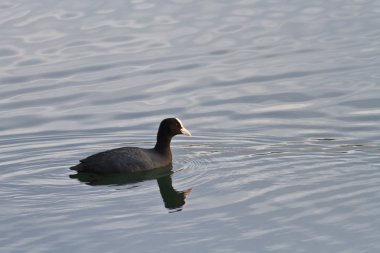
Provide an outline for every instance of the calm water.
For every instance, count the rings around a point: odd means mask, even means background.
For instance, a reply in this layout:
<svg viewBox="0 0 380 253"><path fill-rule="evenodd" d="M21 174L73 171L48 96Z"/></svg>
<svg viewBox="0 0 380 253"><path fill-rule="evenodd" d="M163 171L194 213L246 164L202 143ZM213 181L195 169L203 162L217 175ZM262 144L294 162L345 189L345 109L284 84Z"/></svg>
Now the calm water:
<svg viewBox="0 0 380 253"><path fill-rule="evenodd" d="M0 0L0 7L0 248L1 252L245 252L358 252L377 253L380 249L380 1L361 0L335 1L263 1L205 1L187 0L157 1L134 0L128 1L13 1ZM126 145L152 147L160 120L169 116L178 116L193 134L192 138L177 136L172 144L174 155L173 168L132 179L76 178L68 168L84 157L99 151Z"/></svg>

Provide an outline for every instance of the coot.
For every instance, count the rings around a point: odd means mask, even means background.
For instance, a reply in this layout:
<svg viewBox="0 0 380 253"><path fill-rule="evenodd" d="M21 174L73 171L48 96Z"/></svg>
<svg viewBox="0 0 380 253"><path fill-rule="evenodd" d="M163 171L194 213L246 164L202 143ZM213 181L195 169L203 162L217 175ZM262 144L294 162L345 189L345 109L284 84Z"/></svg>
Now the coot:
<svg viewBox="0 0 380 253"><path fill-rule="evenodd" d="M79 164L70 168L71 169L80 172L85 172L103 174L137 172L145 171L168 166L172 161L172 155L170 145L171 140L175 135L180 134L191 136L191 133L186 129L178 118L168 118L163 120L160 124L157 135L157 141L155 147L151 149L146 149L135 147L124 147L110 150L98 153L81 160Z"/></svg>

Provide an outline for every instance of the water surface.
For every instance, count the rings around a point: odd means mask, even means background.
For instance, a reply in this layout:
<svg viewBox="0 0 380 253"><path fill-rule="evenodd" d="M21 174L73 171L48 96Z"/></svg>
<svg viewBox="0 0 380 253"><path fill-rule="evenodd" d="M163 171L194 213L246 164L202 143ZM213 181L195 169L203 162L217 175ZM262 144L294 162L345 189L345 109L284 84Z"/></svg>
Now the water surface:
<svg viewBox="0 0 380 253"><path fill-rule="evenodd" d="M0 2L0 122L0 235L0 252L125 252L305 252L379 252L380 218L380 74L380 1L198 1L194 0L150 1L17 1ZM117 178L104 180L76 178L68 168L85 156L104 150L126 145L153 147L158 124L164 117L178 116L193 134L192 138L177 136L172 143L174 159L172 168L132 179Z"/></svg>

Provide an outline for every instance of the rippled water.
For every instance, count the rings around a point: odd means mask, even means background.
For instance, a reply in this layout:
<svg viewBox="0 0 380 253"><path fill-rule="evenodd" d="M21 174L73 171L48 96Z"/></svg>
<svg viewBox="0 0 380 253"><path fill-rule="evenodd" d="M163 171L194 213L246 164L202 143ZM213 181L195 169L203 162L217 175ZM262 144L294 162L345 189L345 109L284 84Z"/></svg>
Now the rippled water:
<svg viewBox="0 0 380 253"><path fill-rule="evenodd" d="M367 0L320 1L204 1L188 0L156 1L0 1L0 172L0 252L284 252L380 252L380 217L380 2ZM131 179L119 178L115 179L77 178L68 168L84 157L95 152L125 145L153 146L159 121L167 116L178 116L193 133L193 138L177 136L172 144L174 155L173 168Z"/></svg>

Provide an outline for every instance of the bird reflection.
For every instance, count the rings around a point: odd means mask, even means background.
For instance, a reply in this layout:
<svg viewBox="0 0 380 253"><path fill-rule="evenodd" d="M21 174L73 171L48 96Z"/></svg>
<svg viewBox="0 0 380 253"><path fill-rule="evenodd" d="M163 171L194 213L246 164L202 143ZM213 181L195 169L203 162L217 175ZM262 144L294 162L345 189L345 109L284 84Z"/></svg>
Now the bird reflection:
<svg viewBox="0 0 380 253"><path fill-rule="evenodd" d="M86 173L79 173L70 175L70 178L75 179L92 186L107 185L125 185L132 184L149 180L157 180L159 188L164 204L165 208L169 209L171 213L172 212L181 211L183 206L185 205L187 196L191 193L191 188L183 191L178 191L173 187L171 175L173 174L171 163L170 165L163 168L157 169L150 171L146 171L138 173L122 174L115 174L105 175Z"/></svg>
<svg viewBox="0 0 380 253"><path fill-rule="evenodd" d="M184 191L178 191L173 188L172 183L172 179L170 175L169 175L157 179L158 184L159 188L165 207L170 210L175 210L179 211L183 210L181 208L185 205L187 196L191 193L191 188Z"/></svg>

